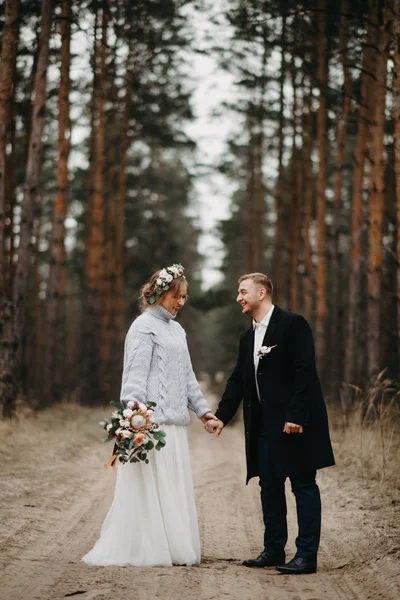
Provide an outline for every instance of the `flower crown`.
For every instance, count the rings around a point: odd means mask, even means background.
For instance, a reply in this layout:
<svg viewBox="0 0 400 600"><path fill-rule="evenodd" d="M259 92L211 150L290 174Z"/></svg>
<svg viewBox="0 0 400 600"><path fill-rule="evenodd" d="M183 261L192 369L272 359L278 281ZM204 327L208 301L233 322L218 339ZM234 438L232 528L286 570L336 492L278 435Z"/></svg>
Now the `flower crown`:
<svg viewBox="0 0 400 600"><path fill-rule="evenodd" d="M156 282L154 294L149 298L149 303L154 304L160 297L163 293L169 290L171 282L175 279L182 277L184 278L184 267L180 264L173 264L173 265L162 269L159 274Z"/></svg>

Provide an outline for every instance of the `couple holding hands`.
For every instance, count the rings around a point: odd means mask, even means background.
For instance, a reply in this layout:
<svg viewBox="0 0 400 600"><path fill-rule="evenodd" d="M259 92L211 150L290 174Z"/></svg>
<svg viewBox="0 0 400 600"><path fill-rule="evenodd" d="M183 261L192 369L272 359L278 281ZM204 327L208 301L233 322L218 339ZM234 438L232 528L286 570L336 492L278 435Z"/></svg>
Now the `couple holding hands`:
<svg viewBox="0 0 400 600"><path fill-rule="evenodd" d="M321 526L321 502L315 471L334 464L326 409L316 368L313 338L308 322L300 315L285 311L272 303L272 281L261 272L240 276L237 299L243 313L252 317L252 325L241 335L237 362L215 414L210 409L200 389L192 368L184 330L174 319L186 302L188 285L181 265L173 265L154 273L141 290L141 314L132 324L126 337L120 402L124 404L133 399L156 402L154 418L167 434L166 445L162 452L149 452L149 464L141 463L119 465L113 502L103 524L100 537L91 551L82 558L89 565L169 566L176 564L195 564L201 561L200 543L189 456L187 433L190 408L201 419L207 431L218 436L233 417L243 400L247 478L259 477L264 525L264 548L258 557L245 560L242 565L256 568L273 567L285 574L316 573ZM286 511L285 480L289 476L297 507L298 527L295 557L286 563L285 548L288 536Z"/></svg>

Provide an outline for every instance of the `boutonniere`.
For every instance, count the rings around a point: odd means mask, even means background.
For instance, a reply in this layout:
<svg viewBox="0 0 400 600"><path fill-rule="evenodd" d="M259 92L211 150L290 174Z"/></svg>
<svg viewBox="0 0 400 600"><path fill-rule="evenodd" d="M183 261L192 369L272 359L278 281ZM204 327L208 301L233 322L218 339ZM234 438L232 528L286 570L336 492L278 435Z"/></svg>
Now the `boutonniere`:
<svg viewBox="0 0 400 600"><path fill-rule="evenodd" d="M262 346L260 350L258 352L258 357L261 359L271 352L272 349L278 346L276 345L272 346Z"/></svg>

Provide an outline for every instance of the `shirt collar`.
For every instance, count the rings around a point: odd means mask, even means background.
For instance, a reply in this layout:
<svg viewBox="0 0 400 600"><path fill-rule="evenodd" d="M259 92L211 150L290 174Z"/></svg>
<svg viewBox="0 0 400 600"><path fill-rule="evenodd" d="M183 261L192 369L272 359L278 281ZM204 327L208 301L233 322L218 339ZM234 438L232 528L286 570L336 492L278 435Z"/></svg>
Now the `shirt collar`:
<svg viewBox="0 0 400 600"><path fill-rule="evenodd" d="M272 305L270 309L262 320L258 324L253 318L253 329L256 329L257 326L263 326L266 328L267 328L274 308L274 305Z"/></svg>

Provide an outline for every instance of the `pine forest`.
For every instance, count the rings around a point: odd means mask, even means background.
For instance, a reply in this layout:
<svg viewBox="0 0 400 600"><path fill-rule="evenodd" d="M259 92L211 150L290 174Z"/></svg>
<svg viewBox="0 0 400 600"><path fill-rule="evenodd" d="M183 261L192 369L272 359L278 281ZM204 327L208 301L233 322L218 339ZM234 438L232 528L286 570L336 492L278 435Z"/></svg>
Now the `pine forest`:
<svg viewBox="0 0 400 600"><path fill-rule="evenodd" d="M306 316L313 328L320 374L328 403L349 407L371 387L393 399L400 370L400 2L396 0L320 0L292 2L243 0L137 0L6 0L1 7L0 127L0 400L2 416L12 416L19 402L40 409L62 400L97 406L119 395L124 336L138 309L139 288L154 270L175 262L183 262L190 285L190 301L182 315L196 372L207 374L215 390L235 364L238 336L249 324L235 304L238 277L245 272L267 272L274 284L274 303ZM230 124L215 163L207 164L190 132L200 108L190 67L193 57L213 61L217 74L230 85L224 101L213 112L214 131L221 119ZM204 209L198 183L217 176L229 192L227 213L204 232L199 215ZM219 246L218 277L207 285L208 260L199 243L206 232ZM217 211L222 196L218 192L209 205ZM198 35L196 21L210 24Z"/></svg>
<svg viewBox="0 0 400 600"><path fill-rule="evenodd" d="M400 0L0 0L0 600L57 600L63 598L139 600L399 600L400 589Z"/></svg>

